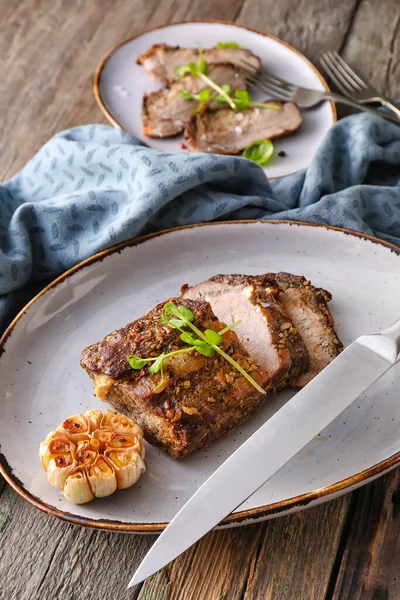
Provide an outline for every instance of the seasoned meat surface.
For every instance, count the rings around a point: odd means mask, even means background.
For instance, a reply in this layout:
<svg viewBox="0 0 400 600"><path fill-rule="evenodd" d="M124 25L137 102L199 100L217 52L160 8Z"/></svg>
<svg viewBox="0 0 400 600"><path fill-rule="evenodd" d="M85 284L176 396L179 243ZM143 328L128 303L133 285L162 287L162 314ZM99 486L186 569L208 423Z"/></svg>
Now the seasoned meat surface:
<svg viewBox="0 0 400 600"><path fill-rule="evenodd" d="M268 101L264 103L267 108L269 103L281 104L281 110L254 107L247 110L237 111L229 109L223 109L216 112L207 111L196 115L192 115L185 129L185 141L190 151L215 153L220 154L237 154L243 150L252 143L261 140L278 138L295 132L300 126L302 122L302 117L296 104L292 102Z"/></svg>
<svg viewBox="0 0 400 600"><path fill-rule="evenodd" d="M94 381L95 391L99 398L108 402L118 411L127 414L142 426L148 440L161 446L175 458L179 458L209 444L241 423L264 399L264 395L260 393L227 361L217 353L211 358L203 356L195 351L176 355L164 361L164 382L161 384L161 373L151 375L145 367L140 371L132 370L127 360L127 355L134 354L142 358L157 356L186 346L180 339L180 332L159 321L164 302L139 319L106 336L103 340L84 349L81 358L81 365ZM270 380L265 370L257 366L234 332L230 331L223 334L223 350L231 356L267 391L270 386ZM201 330L210 329L221 331L226 325L217 319L207 302L184 299L172 299L175 303L187 306L195 315L194 324Z"/></svg>
<svg viewBox="0 0 400 600"><path fill-rule="evenodd" d="M266 370L270 376L273 389L278 389L295 382L308 365L308 354L299 336L280 302L281 288L271 280L268 286L263 285L264 281L251 276L241 275L218 275L206 281L192 287L184 286L182 292L184 298L201 299L208 301L217 317L223 321L229 322L242 321L235 328L236 333L243 344L258 365Z"/></svg>
<svg viewBox="0 0 400 600"><path fill-rule="evenodd" d="M173 47L166 44L156 44L149 49L146 53L138 56L137 63L143 65L146 70L152 79L161 81L166 83L169 81L174 80L176 75L175 71L177 67L187 65L191 62L197 62L199 59L199 49L193 48L187 48ZM209 65L217 63L230 63L238 67L242 66L242 61L245 61L247 69L256 73L260 67L260 59L253 54L248 50L241 48L220 49L216 48L212 48L203 50L203 57Z"/></svg>
<svg viewBox="0 0 400 600"><path fill-rule="evenodd" d="M176 135L182 132L186 123L198 106L198 100L186 100L179 93L184 89L193 94L197 94L202 90L208 87L201 78L187 75L180 80L172 83L144 97L142 109L142 122L144 135L151 137L168 137ZM246 89L246 82L244 77L239 73L235 67L229 64L217 64L209 66L209 75L218 85L230 84L233 91L240 89ZM218 110L222 105L210 100L209 105L210 110Z"/></svg>
<svg viewBox="0 0 400 600"><path fill-rule="evenodd" d="M343 348L334 328L334 322L327 304L331 299L331 294L323 289L314 287L305 277L282 272L275 274L267 274L258 278L263 279L266 286L272 281L278 284L284 292L280 296L280 301L294 326L300 335L309 355L309 367L299 378L295 384L299 387L303 387L335 358L339 355Z"/></svg>

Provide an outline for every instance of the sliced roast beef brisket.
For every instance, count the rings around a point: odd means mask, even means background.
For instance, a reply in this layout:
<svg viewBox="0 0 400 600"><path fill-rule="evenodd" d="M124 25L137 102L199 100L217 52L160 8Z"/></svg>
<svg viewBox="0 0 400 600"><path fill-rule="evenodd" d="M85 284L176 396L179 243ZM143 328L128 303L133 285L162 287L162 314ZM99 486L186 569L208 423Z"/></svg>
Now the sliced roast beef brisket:
<svg viewBox="0 0 400 600"><path fill-rule="evenodd" d="M163 383L159 372L153 375L145 368L140 371L132 370L127 360L128 355L133 354L145 358L176 350L185 345L180 339L180 332L163 323L160 318L165 301L140 319L108 335L101 341L82 350L81 365L93 380L96 395L111 404L116 410L133 418L143 427L147 439L163 447L173 458L179 458L209 444L241 423L265 398L227 361L217 353L211 358L202 356L197 351L175 355L165 361ZM240 364L264 389L268 390L270 385L269 376L263 368L258 367L232 330L223 335L222 348ZM225 327L224 323L218 321L207 302L187 299L175 299L175 303L187 306L195 315L194 323L200 330L211 329L219 331Z"/></svg>
<svg viewBox="0 0 400 600"><path fill-rule="evenodd" d="M253 143L260 140L278 138L296 131L302 123L302 117L296 104L292 102L268 101L264 103L267 108L251 108L241 111L236 111L229 109L223 109L216 112L207 111L196 115L192 115L185 129L185 141L190 151L223 154L237 154ZM269 109L267 104L280 105L280 110Z"/></svg>
<svg viewBox="0 0 400 600"><path fill-rule="evenodd" d="M181 96L181 91L186 90L192 94L197 94L202 90L208 87L201 78L187 75L180 80L172 83L144 97L142 108L142 122L144 135L151 137L168 137L176 135L182 132L186 124L198 106L198 100L187 100ZM240 89L246 89L246 80L232 64L214 64L209 66L208 74L218 85L229 84L233 91ZM208 104L211 111L220 109L221 105L211 100Z"/></svg>
<svg viewBox="0 0 400 600"><path fill-rule="evenodd" d="M176 67L185 66L192 62L198 62L200 55L200 50L195 48L187 48L173 47L166 44L156 44L137 58L137 63L143 65L146 70L152 79L166 83L176 78ZM255 73L260 67L260 60L248 50L241 48L212 48L203 50L203 57L209 65L217 63L229 63L239 67L241 67L243 59L246 63L246 68L251 70Z"/></svg>
<svg viewBox="0 0 400 600"><path fill-rule="evenodd" d="M273 387L278 388L288 383L295 387L303 387L341 352L343 347L334 329L334 323L327 304L331 299L330 293L314 286L304 277L281 272L255 276L233 275L218 275L203 283L190 287L184 286L182 295L186 298L201 298L209 301L215 314L222 320L241 319L243 323L235 329L242 342L257 363L265 368L270 375Z"/></svg>
<svg viewBox="0 0 400 600"><path fill-rule="evenodd" d="M229 322L242 321L234 328L237 335L257 364L269 373L273 389L279 389L288 384L293 384L307 367L308 363L308 355L300 338L289 319L279 300L281 291L278 285L272 281L265 287L254 276L238 275L218 275L206 281L192 287L184 286L182 293L184 298L208 300L216 316L223 321Z"/></svg>
<svg viewBox="0 0 400 600"><path fill-rule="evenodd" d="M283 291L280 297L280 301L294 326L300 335L310 357L308 369L301 375L296 383L297 387L303 387L335 358L339 355L343 348L334 328L334 322L327 304L331 299L331 294L323 289L314 287L305 277L282 272L260 276L266 286L270 285L271 281L278 284Z"/></svg>

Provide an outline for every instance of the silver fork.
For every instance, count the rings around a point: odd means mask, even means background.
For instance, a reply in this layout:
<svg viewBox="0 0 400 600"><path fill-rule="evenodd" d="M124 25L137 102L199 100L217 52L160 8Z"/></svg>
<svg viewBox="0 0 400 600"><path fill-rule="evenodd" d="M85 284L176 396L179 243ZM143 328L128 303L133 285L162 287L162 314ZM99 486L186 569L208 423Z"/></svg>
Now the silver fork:
<svg viewBox="0 0 400 600"><path fill-rule="evenodd" d="M352 98L361 104L366 104L376 102L390 109L400 119L400 109L389 99L379 94L377 90L373 88L358 76L340 56L337 52L327 52L321 57L319 62L340 91L346 96Z"/></svg>
<svg viewBox="0 0 400 600"><path fill-rule="evenodd" d="M362 105L356 101L344 96L328 91L311 90L282 80L263 69L255 73L251 71L251 65L242 59L241 66L249 85L267 94L272 98L296 102L300 108L311 108L326 100L331 100L348 105L363 111L368 112L400 124L400 119L387 113Z"/></svg>

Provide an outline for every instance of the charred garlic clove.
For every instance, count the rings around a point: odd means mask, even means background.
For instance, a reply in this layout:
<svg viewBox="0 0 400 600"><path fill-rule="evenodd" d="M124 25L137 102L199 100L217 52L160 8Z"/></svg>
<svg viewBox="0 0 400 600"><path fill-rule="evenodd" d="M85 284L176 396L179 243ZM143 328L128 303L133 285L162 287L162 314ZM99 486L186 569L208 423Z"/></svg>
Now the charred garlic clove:
<svg viewBox="0 0 400 600"><path fill-rule="evenodd" d="M73 473L67 477L64 487L64 494L67 500L76 504L84 504L94 499L94 494L87 478L86 470L82 467L77 467Z"/></svg>
<svg viewBox="0 0 400 600"><path fill-rule="evenodd" d="M50 483L55 487L61 490L63 490L67 478L77 465L77 461L72 452L58 455L50 460L47 467L47 476Z"/></svg>
<svg viewBox="0 0 400 600"><path fill-rule="evenodd" d="M50 461L55 458L66 453L75 452L76 447L74 443L68 439L68 437L63 434L56 431L52 431L47 436L44 442L40 443L40 459L45 470L47 470Z"/></svg>
<svg viewBox="0 0 400 600"><path fill-rule="evenodd" d="M88 478L90 486L95 496L99 498L105 497L113 493L117 488L117 479L115 471L112 465L110 465L106 458L99 454L96 460L89 469L88 474Z"/></svg>
<svg viewBox="0 0 400 600"><path fill-rule="evenodd" d="M70 417L63 422L56 430L66 435L69 439L75 443L82 440L88 440L90 433L90 428L89 419L83 414L77 414Z"/></svg>
<svg viewBox="0 0 400 600"><path fill-rule="evenodd" d="M145 451L142 429L133 421L127 417L108 410L104 414L96 408L83 414L74 415L64 421L60 427L48 434L44 442L40 443L40 458L49 480L52 485L63 491L67 500L79 504L110 495L117 489L127 488L134 484L146 469L144 461Z"/></svg>
<svg viewBox="0 0 400 600"><path fill-rule="evenodd" d="M92 440L96 440L97 443L98 441L99 447L99 451L100 453L104 453L105 449L106 449L111 438L112 438L114 434L113 429L110 428L106 429L99 429L93 432L93 435Z"/></svg>
<svg viewBox="0 0 400 600"><path fill-rule="evenodd" d="M106 410L103 418L101 424L101 428L112 428L115 432L124 433L131 433L142 438L143 438L143 432L142 428L138 425L131 419L124 415L121 415L110 410Z"/></svg>
<svg viewBox="0 0 400 600"><path fill-rule="evenodd" d="M92 432L99 428L101 422L103 418L103 414L100 410L96 409L89 409L85 414L85 416L89 422L90 430Z"/></svg>
<svg viewBox="0 0 400 600"><path fill-rule="evenodd" d="M111 462L115 470L118 486L119 489L123 489L131 486L138 480L141 474L145 472L146 469L145 464L138 452L132 449L124 450L114 450L110 449L107 453L107 457Z"/></svg>

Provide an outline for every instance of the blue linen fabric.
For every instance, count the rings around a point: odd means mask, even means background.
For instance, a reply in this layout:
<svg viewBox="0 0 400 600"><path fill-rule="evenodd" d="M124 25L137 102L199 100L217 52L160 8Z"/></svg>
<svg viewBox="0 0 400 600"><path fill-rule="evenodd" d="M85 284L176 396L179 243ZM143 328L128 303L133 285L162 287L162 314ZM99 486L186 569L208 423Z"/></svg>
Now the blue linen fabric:
<svg viewBox="0 0 400 600"><path fill-rule="evenodd" d="M307 169L287 177L269 181L264 170L254 163L239 157L187 153L167 153L153 150L128 133L103 125L76 127L58 134L48 141L22 170L0 186L0 331L8 319L46 282L91 255L110 246L148 232L187 224L226 219L289 219L335 225L374 235L400 245L400 126L366 113L344 118L331 128Z"/></svg>

